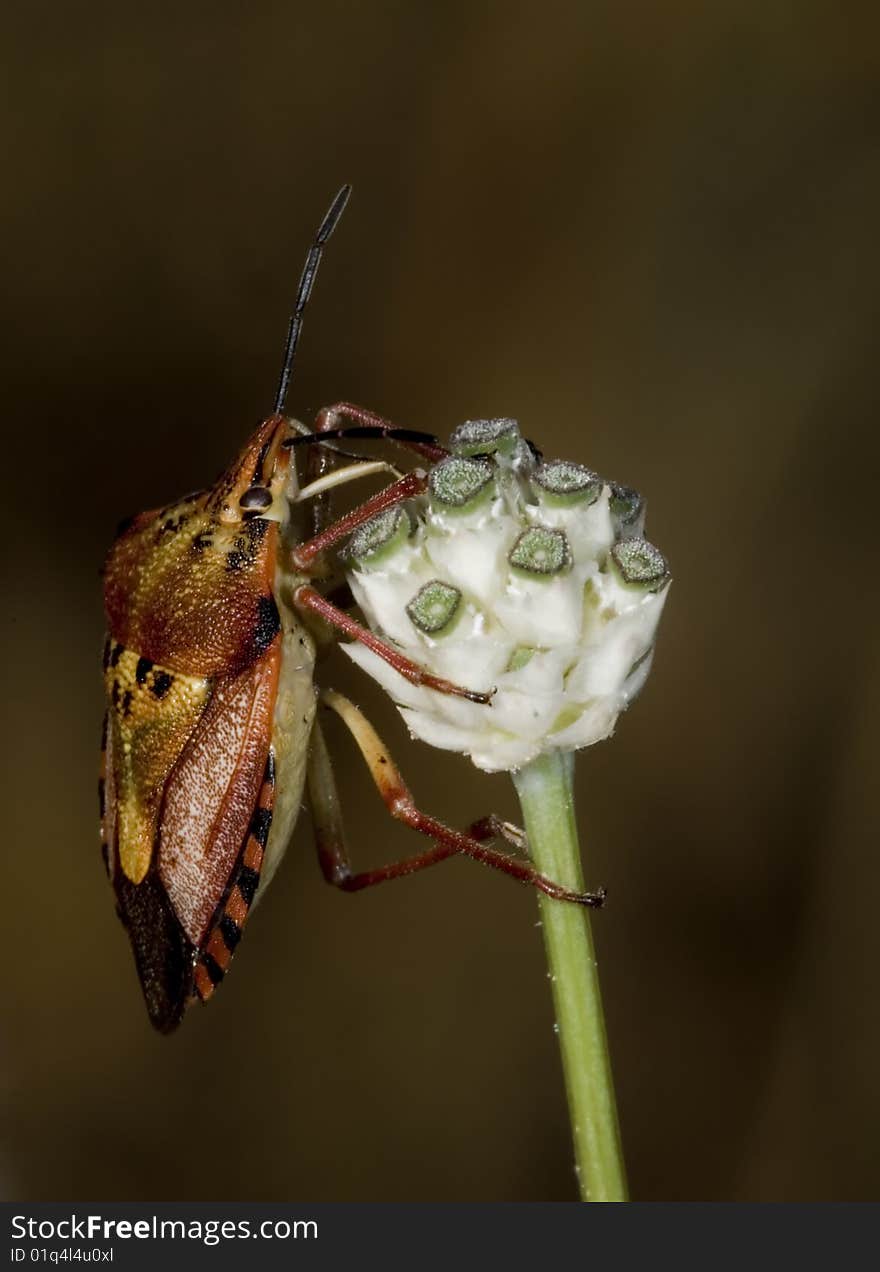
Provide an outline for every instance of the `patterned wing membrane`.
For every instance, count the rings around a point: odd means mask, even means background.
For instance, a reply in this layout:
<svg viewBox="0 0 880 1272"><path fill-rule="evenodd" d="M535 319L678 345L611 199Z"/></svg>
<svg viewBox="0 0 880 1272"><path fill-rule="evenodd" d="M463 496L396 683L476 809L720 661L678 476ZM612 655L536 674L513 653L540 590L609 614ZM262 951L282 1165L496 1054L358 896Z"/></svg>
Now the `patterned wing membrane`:
<svg viewBox="0 0 880 1272"><path fill-rule="evenodd" d="M108 708L101 793L104 850L123 921L129 934L148 1010L153 1024L165 1033L177 1025L193 995L208 998L229 965L257 885L272 811L274 776L269 747L280 657L280 641L241 674L212 681L170 671L109 640L105 655Z"/></svg>
<svg viewBox="0 0 880 1272"><path fill-rule="evenodd" d="M191 942L200 946L229 880L256 807L266 769L277 681L280 641L266 657L236 677L219 680L209 704L167 783L159 830L157 870L176 913Z"/></svg>

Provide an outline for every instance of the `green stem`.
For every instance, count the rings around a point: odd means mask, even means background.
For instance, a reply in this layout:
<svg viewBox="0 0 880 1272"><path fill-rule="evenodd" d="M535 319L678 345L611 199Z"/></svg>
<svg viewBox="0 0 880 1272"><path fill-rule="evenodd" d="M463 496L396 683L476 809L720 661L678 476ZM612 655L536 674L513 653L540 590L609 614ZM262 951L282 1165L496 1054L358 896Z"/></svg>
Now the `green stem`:
<svg viewBox="0 0 880 1272"><path fill-rule="evenodd" d="M597 970L587 908L570 903L538 895L573 1134L576 1168L583 1201L624 1201L628 1196ZM575 819L572 784L574 755L554 753L542 756L512 775L522 809L532 858L538 870L555 881L581 892L584 888Z"/></svg>

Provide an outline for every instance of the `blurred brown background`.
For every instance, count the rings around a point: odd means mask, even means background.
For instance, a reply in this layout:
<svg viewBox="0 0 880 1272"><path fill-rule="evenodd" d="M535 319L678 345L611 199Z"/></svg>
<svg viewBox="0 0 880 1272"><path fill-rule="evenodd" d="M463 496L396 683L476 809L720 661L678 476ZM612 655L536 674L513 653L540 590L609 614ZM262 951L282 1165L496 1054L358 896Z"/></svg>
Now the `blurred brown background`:
<svg viewBox="0 0 880 1272"><path fill-rule="evenodd" d="M305 822L217 1000L168 1040L152 1034L98 857L95 790L102 624L98 568L117 519L210 480L270 405L288 309L307 243L333 191L351 179L356 195L326 258L306 327L291 403L301 417L342 396L443 435L466 416L514 414L549 453L564 453L649 493L649 533L670 557L676 577L650 685L613 740L579 757L579 805L589 882L608 885L611 904L595 922L633 1195L642 1199L874 1199L880 1185L877 713L880 707L875 566L880 25L854 6L774 3L342 3L20 6L4 41L5 449L5 861L4 1196L25 1199L573 1199L568 1130L533 895L465 861L353 898L322 884ZM390 706L336 653L323 672L380 720L423 805L459 824L490 808L515 816L510 784L410 741ZM409 834L388 822L349 743L337 734L341 780L358 861L371 863L412 849Z"/></svg>

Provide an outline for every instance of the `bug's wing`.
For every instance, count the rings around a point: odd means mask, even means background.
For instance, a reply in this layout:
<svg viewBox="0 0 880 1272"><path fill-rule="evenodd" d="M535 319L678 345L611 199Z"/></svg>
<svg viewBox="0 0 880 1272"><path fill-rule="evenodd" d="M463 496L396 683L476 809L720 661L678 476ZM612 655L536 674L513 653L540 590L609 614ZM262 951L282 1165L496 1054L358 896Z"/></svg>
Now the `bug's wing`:
<svg viewBox="0 0 880 1272"><path fill-rule="evenodd" d="M137 883L125 871L141 872L144 830L154 835L161 785L157 794L137 782L131 764L132 753L137 756L145 744L143 730L155 745L146 749L155 750L157 723L155 719L135 728L132 720L149 715L150 702L144 703L135 717L130 706L127 717L122 706L123 698L118 695L115 706L112 697L104 722L101 777L99 783L102 847L105 863L116 893L118 912L128 930L149 1015L155 1026L164 1032L175 1027L191 994L195 953L173 910L152 862L152 840L148 840L146 864ZM173 766L173 754L167 761L168 770Z"/></svg>
<svg viewBox="0 0 880 1272"><path fill-rule="evenodd" d="M109 703L102 780L102 841L122 920L127 927L151 1021L163 1032L175 1028L192 996L197 960L210 939L220 907L240 871L253 820L266 818L261 814L280 657L280 641L276 640L263 657L239 674L209 682L153 668L144 675L142 658L111 641L107 661ZM163 694L155 695L156 677Z"/></svg>
<svg viewBox="0 0 880 1272"><path fill-rule="evenodd" d="M160 1032L167 1033L177 1026L192 998L194 971L197 952L179 923L162 885L155 871L151 871L140 884L135 885L122 875L114 882L119 915L128 932L145 1001L151 1022Z"/></svg>
<svg viewBox="0 0 880 1272"><path fill-rule="evenodd" d="M241 937L243 928L260 882L266 846L273 819L276 774L274 751L270 749L256 806L250 821L246 837L221 905L217 910L199 952L194 974L194 989L201 1001L207 1001L226 974Z"/></svg>
<svg viewBox="0 0 880 1272"><path fill-rule="evenodd" d="M244 844L263 784L272 733L272 719L277 689L281 642L276 640L264 656L240 674L217 681L209 704L169 778L165 791L158 836L158 874L188 939L201 947Z"/></svg>

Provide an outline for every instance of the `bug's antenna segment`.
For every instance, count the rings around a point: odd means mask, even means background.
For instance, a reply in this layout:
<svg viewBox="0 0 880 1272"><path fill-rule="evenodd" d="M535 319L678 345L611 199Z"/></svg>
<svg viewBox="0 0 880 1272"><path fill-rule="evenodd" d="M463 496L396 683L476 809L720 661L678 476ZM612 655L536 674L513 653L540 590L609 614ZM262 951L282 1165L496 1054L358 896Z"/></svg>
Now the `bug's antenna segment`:
<svg viewBox="0 0 880 1272"><path fill-rule="evenodd" d="M351 184L345 184L338 192L323 219L307 256L299 284L293 312L289 322L280 376L274 406L274 414L281 414L284 409L305 309L307 305L324 248L345 208L352 190Z"/></svg>

